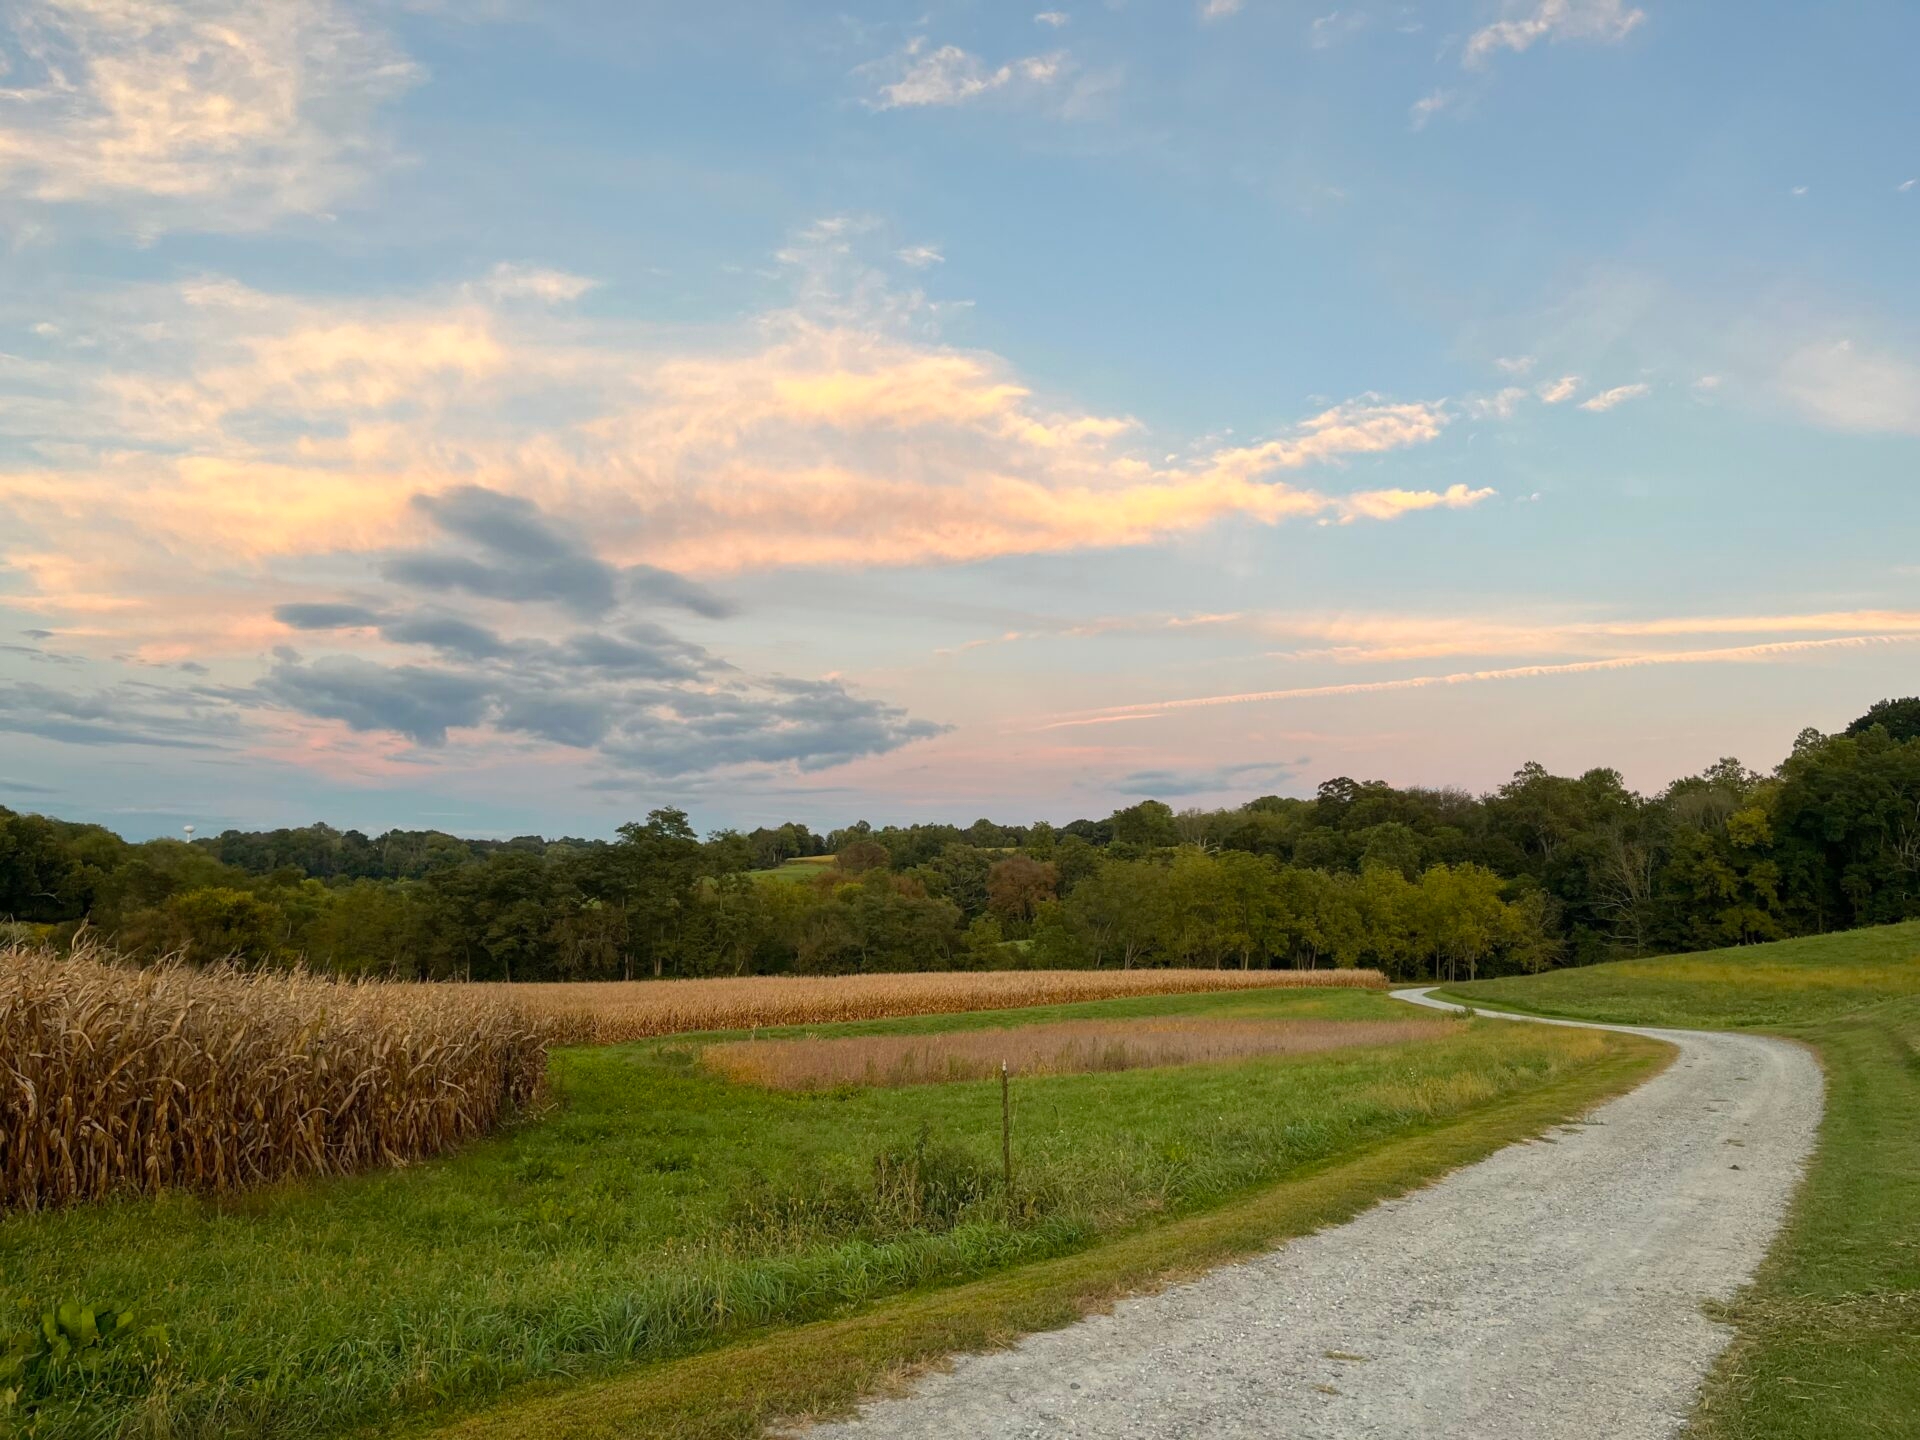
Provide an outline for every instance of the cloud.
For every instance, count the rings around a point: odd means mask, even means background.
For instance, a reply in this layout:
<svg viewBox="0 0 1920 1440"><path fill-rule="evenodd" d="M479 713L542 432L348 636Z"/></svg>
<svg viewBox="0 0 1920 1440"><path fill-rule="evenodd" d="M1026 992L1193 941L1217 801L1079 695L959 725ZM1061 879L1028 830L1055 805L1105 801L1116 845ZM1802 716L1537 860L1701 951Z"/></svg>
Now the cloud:
<svg viewBox="0 0 1920 1440"><path fill-rule="evenodd" d="M1152 719L1184 710L1454 686L1484 682L1596 673L1655 666L1732 663L1762 663L1812 652L1913 642L1918 636L1903 633L1865 635L1789 641L1718 649L1649 653L1567 663L1532 665L1380 680L1186 698L1107 708L1054 720L1038 728L1051 729Z"/></svg>
<svg viewBox="0 0 1920 1440"><path fill-rule="evenodd" d="M1066 12L1058 11L1045 11L1034 14L1034 23L1058 29L1069 23L1071 17Z"/></svg>
<svg viewBox="0 0 1920 1440"><path fill-rule="evenodd" d="M1501 51L1523 52L1540 41L1586 40L1606 44L1621 42L1646 19L1644 10L1626 8L1620 0L1540 0L1523 14L1491 24L1471 35L1463 51L1463 64L1471 68L1484 66Z"/></svg>
<svg viewBox="0 0 1920 1440"><path fill-rule="evenodd" d="M1410 128L1416 131L1424 129L1433 117L1450 106L1456 98L1454 92L1444 89L1437 89L1426 96L1414 102L1409 111Z"/></svg>
<svg viewBox="0 0 1920 1440"><path fill-rule="evenodd" d="M1316 49L1325 49L1368 28L1373 21L1365 11L1337 9L1313 20L1309 27L1309 44Z"/></svg>
<svg viewBox="0 0 1920 1440"><path fill-rule="evenodd" d="M478 679L455 672L413 665L388 667L353 656L335 656L310 662L281 660L257 686L261 696L307 715L340 721L357 731L393 731L429 748L444 746L450 728L478 726L488 715L488 689Z"/></svg>
<svg viewBox="0 0 1920 1440"><path fill-rule="evenodd" d="M1550 405L1560 404L1571 398L1577 393L1582 382L1579 376L1568 375L1541 385L1536 392L1543 403Z"/></svg>
<svg viewBox="0 0 1920 1440"><path fill-rule="evenodd" d="M1528 399L1529 393L1525 388L1509 386L1504 388L1492 395L1472 398L1467 403L1468 412L1477 418L1500 419L1509 419L1516 413L1521 403Z"/></svg>
<svg viewBox="0 0 1920 1440"><path fill-rule="evenodd" d="M944 263L944 254L937 247L929 245L918 245L904 248L896 252L898 260L914 268L923 268Z"/></svg>
<svg viewBox="0 0 1920 1440"><path fill-rule="evenodd" d="M386 561L382 569L387 578L413 587L441 591L459 591L484 598L522 602L553 601L585 617L606 614L622 596L688 610L713 619L732 614L732 606L706 588L656 566L639 564L623 569L599 560L583 540L564 531L525 499L470 485L439 493L416 496L413 503L445 534L471 542L485 553L485 559L425 550L400 554Z"/></svg>
<svg viewBox="0 0 1920 1440"><path fill-rule="evenodd" d="M1524 376L1532 370L1536 362L1534 357L1529 354L1515 357L1499 357L1494 360L1494 366L1505 374L1513 376Z"/></svg>
<svg viewBox="0 0 1920 1440"><path fill-rule="evenodd" d="M1254 762L1196 770L1156 769L1136 772L1113 782L1112 788L1121 794L1181 798L1192 796L1254 791L1265 793L1276 790L1296 778L1297 771L1290 766L1265 762Z"/></svg>
<svg viewBox="0 0 1920 1440"><path fill-rule="evenodd" d="M1240 12L1244 7L1245 0L1200 0L1199 9L1200 18L1204 21L1212 21L1232 16Z"/></svg>
<svg viewBox="0 0 1920 1440"><path fill-rule="evenodd" d="M1020 86L1031 87L1046 86L1062 76L1070 63L1064 51L1031 56L990 68L976 55L950 44L929 49L925 37L916 37L887 66L897 77L882 86L868 105L875 110L964 104L992 92Z"/></svg>
<svg viewBox="0 0 1920 1440"><path fill-rule="evenodd" d="M1897 193L1906 193L1911 191L1920 183L1920 179L1914 178L1910 178L1900 183L1895 187Z"/></svg>
<svg viewBox="0 0 1920 1440"><path fill-rule="evenodd" d="M1596 394L1578 404L1581 410L1597 413L1603 413L1625 402L1646 396L1652 388L1646 383L1633 383L1612 388Z"/></svg>
<svg viewBox="0 0 1920 1440"><path fill-rule="evenodd" d="M274 618L312 633L332 631L345 651L312 659L281 647L267 675L232 697L235 703L343 725L354 733L398 736L425 750L446 750L458 731L462 747L507 738L587 752L606 767L677 777L748 765L816 770L897 748L946 728L852 691L844 682L750 674L633 610L668 598L705 603L707 593L674 575L642 566L621 573L602 566L582 594L553 585L554 566L590 571L594 563L574 535L529 502L472 486L416 501L442 532L482 548L485 582L463 570L457 589L522 633L508 634L471 616L415 606L410 590L444 591L440 569L420 570L418 555L378 565L393 594L382 603L304 601L276 606ZM526 600L557 598L563 611L601 622L555 635ZM429 653L394 663L394 647Z"/></svg>
<svg viewBox="0 0 1920 1440"><path fill-rule="evenodd" d="M805 681L777 680L756 691L682 692L662 704L651 719L626 723L603 747L615 764L665 777L731 766L791 766L810 773L943 733L948 726L911 718L899 708L853 696L838 680Z"/></svg>
<svg viewBox="0 0 1920 1440"><path fill-rule="evenodd" d="M561 303L573 301L597 286L598 281L553 269L516 265L504 262L496 265L481 287L487 294L500 299L529 298L551 303Z"/></svg>
<svg viewBox="0 0 1920 1440"><path fill-rule="evenodd" d="M73 3L69 0L19 0L0 34L0 72L13 62L0 123L0 189L37 201L107 203L130 209L140 229L251 230L291 213L317 213L355 189L385 155L373 123L381 106L420 80L419 72L385 37L336 0L141 0L137 3Z"/></svg>
<svg viewBox="0 0 1920 1440"><path fill-rule="evenodd" d="M286 625L299 630L329 630L345 628L379 626L383 618L379 613L364 606L345 603L288 603L275 607L273 617Z"/></svg>
<svg viewBox="0 0 1920 1440"><path fill-rule="evenodd" d="M1793 407L1812 420L1835 429L1859 433L1920 434L1920 363L1903 353L1860 345L1849 339L1811 344L1792 352L1781 365L1773 383L1776 390Z"/></svg>
<svg viewBox="0 0 1920 1440"><path fill-rule="evenodd" d="M543 306L489 304L476 287L357 303L275 296L206 276L182 285L130 287L74 314L102 343L61 368L29 433L74 436L56 455L19 445L0 466L0 545L19 607L63 628L83 614L93 634L153 659L260 653L280 633L266 616L274 605L334 603L311 584L313 557L359 558L417 599L545 606L562 615L598 619L641 604L723 619L733 608L701 579L745 570L923 565L1159 543L1218 524L1377 520L1480 503L1486 489L1417 490L1345 479L1351 467L1439 443L1453 414L1447 402L1358 395L1250 440L1193 451L1122 416L1039 395L1001 355L939 343L918 294L880 283L856 258L863 233L847 223L797 245L835 249L837 269L808 269L794 305L670 343L613 319L557 318ZM215 572L308 577L270 582L250 610ZM328 629L329 615L290 610L282 623Z"/></svg>
<svg viewBox="0 0 1920 1440"><path fill-rule="evenodd" d="M0 731L79 745L129 745L198 750L214 749L238 735L239 727L229 708L198 691L169 690L165 687L127 683L87 693L33 683L0 681Z"/></svg>
<svg viewBox="0 0 1920 1440"><path fill-rule="evenodd" d="M394 556L381 567L388 578L413 587L467 593L491 599L518 601L553 601L586 616L603 614L614 606L618 589L617 571L595 557L582 542L561 532L527 500L474 486L464 486L440 494L416 496L413 503L444 533L470 542L487 554L485 559L423 551Z"/></svg>

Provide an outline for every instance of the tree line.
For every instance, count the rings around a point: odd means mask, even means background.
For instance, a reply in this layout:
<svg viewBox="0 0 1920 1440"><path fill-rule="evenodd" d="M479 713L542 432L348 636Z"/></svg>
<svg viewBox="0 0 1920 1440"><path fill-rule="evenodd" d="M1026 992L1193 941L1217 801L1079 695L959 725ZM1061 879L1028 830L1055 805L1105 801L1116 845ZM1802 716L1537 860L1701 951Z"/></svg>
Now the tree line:
<svg viewBox="0 0 1920 1440"><path fill-rule="evenodd" d="M135 954L307 965L330 972L427 978L578 979L1035 966L1375 966L1398 978L1520 971L1632 955L1746 943L1920 916L1920 698L1882 702L1837 736L1807 730L1770 774L1727 760L1643 797L1608 768L1562 777L1531 763L1489 794L1334 778L1309 798L1266 796L1236 808L1179 810L1152 800L1071 824L851 826L819 834L800 823L698 836L681 810L659 808L605 840L469 840L434 831L393 830L376 837L324 825L132 844L103 828L0 808L0 934L64 943L84 924Z"/></svg>

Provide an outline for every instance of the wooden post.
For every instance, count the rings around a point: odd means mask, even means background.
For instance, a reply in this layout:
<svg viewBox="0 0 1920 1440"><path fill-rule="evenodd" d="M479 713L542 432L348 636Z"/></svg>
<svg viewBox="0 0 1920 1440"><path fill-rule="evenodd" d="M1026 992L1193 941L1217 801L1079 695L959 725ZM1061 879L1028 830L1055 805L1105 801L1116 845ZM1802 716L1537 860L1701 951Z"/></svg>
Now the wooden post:
<svg viewBox="0 0 1920 1440"><path fill-rule="evenodd" d="M1013 1173L1011 1147L1010 1086L1008 1063L1003 1059L1001 1070L1002 1092L1003 1148L1003 1173L1007 1199L1011 1203L1013 1186Z"/></svg>

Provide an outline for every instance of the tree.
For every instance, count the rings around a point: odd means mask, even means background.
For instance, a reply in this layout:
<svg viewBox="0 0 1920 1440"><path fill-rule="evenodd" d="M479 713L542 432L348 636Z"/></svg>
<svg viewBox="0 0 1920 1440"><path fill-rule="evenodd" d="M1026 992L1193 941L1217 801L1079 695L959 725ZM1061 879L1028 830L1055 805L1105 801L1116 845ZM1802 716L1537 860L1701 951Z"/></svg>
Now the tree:
<svg viewBox="0 0 1920 1440"><path fill-rule="evenodd" d="M1176 845L1180 837L1171 807L1157 800L1147 800L1114 812L1108 822L1113 843L1145 850Z"/></svg>
<svg viewBox="0 0 1920 1440"><path fill-rule="evenodd" d="M1018 935L1027 932L1040 905L1055 898L1060 875L1054 865L1017 854L995 862L988 871L986 878L987 909L1005 927L1011 927Z"/></svg>
<svg viewBox="0 0 1920 1440"><path fill-rule="evenodd" d="M273 958L286 921L283 913L275 906L246 891L211 886L176 896L165 906L170 931L167 948L177 950L189 961L203 963L230 958L256 963Z"/></svg>
<svg viewBox="0 0 1920 1440"><path fill-rule="evenodd" d="M1844 733L1850 736L1862 735L1876 726L1884 728L1895 742L1905 742L1920 739L1920 696L1895 699L1884 699L1871 706L1867 712L1850 723Z"/></svg>
<svg viewBox="0 0 1920 1440"><path fill-rule="evenodd" d="M836 855L836 863L839 869L849 875L860 875L870 870L891 868L892 857L886 846L876 841L862 838L852 841L840 848Z"/></svg>

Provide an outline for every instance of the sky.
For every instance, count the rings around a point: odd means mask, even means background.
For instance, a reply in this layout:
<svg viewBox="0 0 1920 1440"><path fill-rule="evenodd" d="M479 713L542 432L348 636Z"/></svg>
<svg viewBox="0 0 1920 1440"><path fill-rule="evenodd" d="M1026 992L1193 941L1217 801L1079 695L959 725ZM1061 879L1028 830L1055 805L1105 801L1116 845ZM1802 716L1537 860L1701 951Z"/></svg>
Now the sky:
<svg viewBox="0 0 1920 1440"><path fill-rule="evenodd" d="M1920 692L1920 110L1910 79L1920 8L1607 0L1439 0L1426 4L1195 0L892 4L482 0L16 0L0 9L0 805L101 822L133 837L302 823L599 836L659 805L685 807L700 827L1094 817L1151 795L1181 808L1311 791L1332 775L1488 790L1530 759L1566 774L1606 764L1646 791L1728 755L1770 769L1805 726L1836 730L1880 697Z"/></svg>

